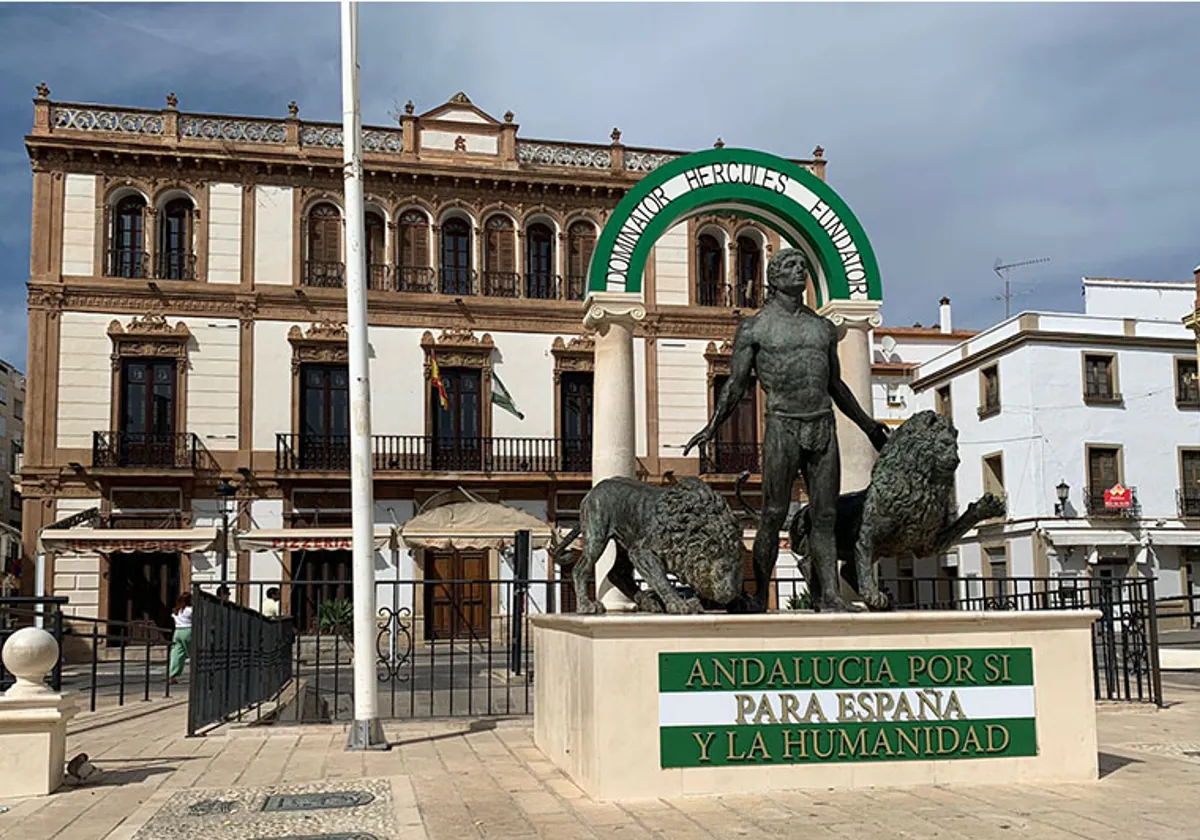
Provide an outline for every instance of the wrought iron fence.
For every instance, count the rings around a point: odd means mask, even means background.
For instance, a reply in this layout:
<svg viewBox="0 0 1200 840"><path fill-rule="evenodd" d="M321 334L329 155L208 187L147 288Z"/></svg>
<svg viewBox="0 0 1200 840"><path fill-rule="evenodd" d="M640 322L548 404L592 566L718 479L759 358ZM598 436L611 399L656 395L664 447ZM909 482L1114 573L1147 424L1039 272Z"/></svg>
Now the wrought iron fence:
<svg viewBox="0 0 1200 840"><path fill-rule="evenodd" d="M476 295L476 272L472 269L443 266L440 270L438 288L442 294L463 295Z"/></svg>
<svg viewBox="0 0 1200 840"><path fill-rule="evenodd" d="M586 294L588 279L586 275L567 275L565 286L565 297L567 300L580 301L584 300Z"/></svg>
<svg viewBox="0 0 1200 840"><path fill-rule="evenodd" d="M488 270L483 272L483 295L491 297L515 298L520 296L520 275L514 272L494 271Z"/></svg>
<svg viewBox="0 0 1200 840"><path fill-rule="evenodd" d="M145 251L129 248L112 248L106 253L105 276L132 279L146 279L149 265L149 254Z"/></svg>
<svg viewBox="0 0 1200 840"><path fill-rule="evenodd" d="M556 274L544 272L530 272L525 275L525 297L532 299L557 299L559 295L559 289L561 278Z"/></svg>
<svg viewBox="0 0 1200 840"><path fill-rule="evenodd" d="M1200 518L1200 488L1196 489L1184 488L1176 490L1178 513L1181 518Z"/></svg>
<svg viewBox="0 0 1200 840"><path fill-rule="evenodd" d="M194 433L170 433L166 434L138 433L119 431L98 431L93 434L93 467L173 468L197 469L202 448L198 438Z"/></svg>
<svg viewBox="0 0 1200 840"><path fill-rule="evenodd" d="M391 291L392 287L390 279L390 266L383 264L369 264L367 267L367 283L368 289L375 291Z"/></svg>
<svg viewBox="0 0 1200 840"><path fill-rule="evenodd" d="M343 288L345 284L345 264L341 262L311 261L305 261L302 279L302 285L311 287L324 288Z"/></svg>
<svg viewBox="0 0 1200 840"><path fill-rule="evenodd" d="M591 441L548 438L472 437L450 438L414 435L377 435L372 437L374 471L385 472L406 471L411 472L446 471L498 473L565 472L591 472ZM276 469L280 471L348 471L350 462L350 437L345 435L317 436L279 433L277 437Z"/></svg>
<svg viewBox="0 0 1200 840"><path fill-rule="evenodd" d="M701 447L699 472L703 475L716 474L740 474L746 472L758 475L761 471L761 445L756 443L744 443L715 441L708 447Z"/></svg>
<svg viewBox="0 0 1200 840"><path fill-rule="evenodd" d="M436 289L434 269L427 267L402 266L396 266L396 290L403 292L433 293Z"/></svg>
<svg viewBox="0 0 1200 840"><path fill-rule="evenodd" d="M1115 502L1110 506L1106 501L1105 495L1108 488L1096 487L1085 487L1083 498L1087 515L1093 517L1136 517L1140 515L1140 506L1135 485L1124 487L1129 495L1124 502Z"/></svg>
<svg viewBox="0 0 1200 840"><path fill-rule="evenodd" d="M696 294L696 304L702 306L710 306L721 307L728 306L730 298L728 286L724 283L716 282L697 281L695 290Z"/></svg>
<svg viewBox="0 0 1200 840"><path fill-rule="evenodd" d="M156 255L155 266L155 279L176 280L196 280L196 255L176 250L161 251Z"/></svg>

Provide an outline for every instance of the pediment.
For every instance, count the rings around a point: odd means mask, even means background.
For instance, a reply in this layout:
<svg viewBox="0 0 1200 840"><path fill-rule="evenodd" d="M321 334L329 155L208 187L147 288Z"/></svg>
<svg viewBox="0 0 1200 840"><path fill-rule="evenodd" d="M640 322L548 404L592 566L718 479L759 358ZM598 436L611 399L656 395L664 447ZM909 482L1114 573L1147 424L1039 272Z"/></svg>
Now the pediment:
<svg viewBox="0 0 1200 840"><path fill-rule="evenodd" d="M500 121L483 111L473 104L465 94L460 92L456 94L448 102L420 115L420 120L432 120L465 124L496 126L500 125Z"/></svg>

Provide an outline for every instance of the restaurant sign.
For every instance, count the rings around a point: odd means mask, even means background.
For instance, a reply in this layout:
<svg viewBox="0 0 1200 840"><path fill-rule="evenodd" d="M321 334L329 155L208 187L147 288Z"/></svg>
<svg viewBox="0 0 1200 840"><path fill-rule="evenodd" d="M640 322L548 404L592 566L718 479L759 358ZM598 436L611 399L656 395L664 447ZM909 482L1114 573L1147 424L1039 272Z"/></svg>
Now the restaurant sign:
<svg viewBox="0 0 1200 840"><path fill-rule="evenodd" d="M1030 648L833 652L659 653L660 763L662 768L775 764L999 758L1037 755L1033 665Z"/></svg>
<svg viewBox="0 0 1200 840"><path fill-rule="evenodd" d="M1104 490L1104 505L1106 509L1127 509L1132 507L1132 491L1118 483L1111 488Z"/></svg>

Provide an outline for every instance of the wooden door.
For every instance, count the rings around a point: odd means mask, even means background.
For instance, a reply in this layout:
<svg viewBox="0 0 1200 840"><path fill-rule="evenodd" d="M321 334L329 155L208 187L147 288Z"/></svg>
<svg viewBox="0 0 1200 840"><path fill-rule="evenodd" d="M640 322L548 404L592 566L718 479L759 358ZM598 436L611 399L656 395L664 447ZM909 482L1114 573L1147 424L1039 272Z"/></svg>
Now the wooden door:
<svg viewBox="0 0 1200 840"><path fill-rule="evenodd" d="M1089 467L1089 492L1093 505L1101 511L1104 507L1104 491L1111 488L1118 483L1118 450L1114 448L1097 448L1090 449L1088 453Z"/></svg>
<svg viewBox="0 0 1200 840"><path fill-rule="evenodd" d="M718 430L714 446L715 471L719 473L739 474L744 471L760 472L758 461L758 418L756 381L751 380L733 412ZM715 405L728 376L716 376L713 383L713 401Z"/></svg>
<svg viewBox="0 0 1200 840"><path fill-rule="evenodd" d="M114 623L109 625L109 644L120 644L124 639L133 642L145 640L148 632L157 641L164 641L173 627L172 610L181 590L180 556L175 553L113 553L108 556L108 618ZM153 632L154 625L164 631L160 634Z"/></svg>
<svg viewBox="0 0 1200 840"><path fill-rule="evenodd" d="M431 383L430 397L433 416L433 469L449 471L474 471L483 468L483 454L485 442L482 437L482 416L481 373L478 369L462 368L440 369L441 380L447 397L447 406L443 408L436 384Z"/></svg>
<svg viewBox="0 0 1200 840"><path fill-rule="evenodd" d="M338 600L352 601L352 551L295 551L291 553L292 565L290 602L297 629L301 632L314 633L319 629L321 605ZM338 630L332 626L324 629L322 633L332 633Z"/></svg>
<svg viewBox="0 0 1200 840"><path fill-rule="evenodd" d="M593 373L588 371L562 373L560 380L560 409L562 440L562 470L569 472L591 472L592 437L594 416L594 398Z"/></svg>
<svg viewBox="0 0 1200 840"><path fill-rule="evenodd" d="M176 364L174 360L129 358L122 363L120 425L118 447L119 466L168 467L175 465Z"/></svg>
<svg viewBox="0 0 1200 840"><path fill-rule="evenodd" d="M482 550L463 550L459 551L426 551L425 556L425 588L424 599L426 638L430 640L479 640L490 638L490 585L488 581L488 553Z"/></svg>
<svg viewBox="0 0 1200 840"><path fill-rule="evenodd" d="M326 470L349 470L349 408L348 371L345 365L313 365L303 365L301 373L302 385L300 405L301 419L301 467L305 469Z"/></svg>

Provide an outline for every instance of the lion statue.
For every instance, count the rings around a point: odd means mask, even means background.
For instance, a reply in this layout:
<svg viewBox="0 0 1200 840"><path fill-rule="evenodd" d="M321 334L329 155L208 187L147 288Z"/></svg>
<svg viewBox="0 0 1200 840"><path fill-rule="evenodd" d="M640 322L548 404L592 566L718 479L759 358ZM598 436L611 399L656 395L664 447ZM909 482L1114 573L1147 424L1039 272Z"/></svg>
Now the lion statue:
<svg viewBox="0 0 1200 840"><path fill-rule="evenodd" d="M610 541L617 541L617 557L607 579L636 604L639 611L683 614L700 612L704 606L727 607L739 599L744 586L743 531L726 502L709 485L688 476L669 486L658 486L623 477L613 477L596 484L581 503L580 525L550 549L553 557L562 566L573 564L572 575L578 613L604 613L604 606L588 594L595 579L595 566ZM582 549L572 561L564 558L565 550L582 533ZM671 573L695 595L686 599L667 578ZM635 569L650 588L642 590L634 577Z"/></svg>
<svg viewBox="0 0 1200 840"><path fill-rule="evenodd" d="M839 496L836 529L837 558L843 562L841 576L852 589L859 593L870 610L885 610L891 607L890 600L879 591L876 573L878 558L925 557L941 554L965 533L986 519L1006 515L1005 503L990 493L970 504L962 515L956 517L954 476L959 463L957 431L945 416L929 410L917 413L898 427L881 450L867 489ZM826 586L838 587L837 577L826 581L813 566L806 543L811 523L807 506L798 509L789 529L791 544L816 605Z"/></svg>

